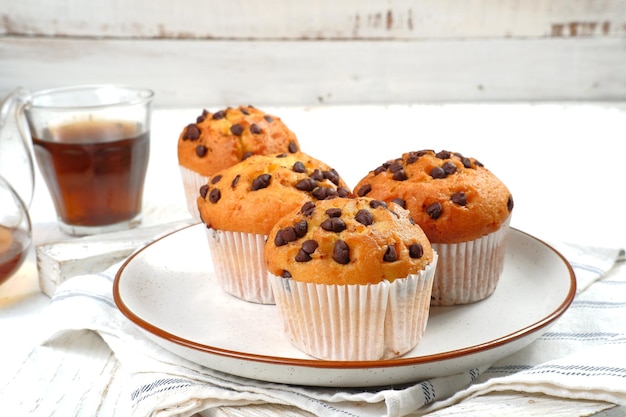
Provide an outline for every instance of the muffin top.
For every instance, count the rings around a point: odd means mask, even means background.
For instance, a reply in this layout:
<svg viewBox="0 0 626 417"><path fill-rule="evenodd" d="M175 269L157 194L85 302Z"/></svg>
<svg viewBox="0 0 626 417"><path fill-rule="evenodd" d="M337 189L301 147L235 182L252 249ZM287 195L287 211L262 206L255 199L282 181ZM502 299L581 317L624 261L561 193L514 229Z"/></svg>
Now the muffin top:
<svg viewBox="0 0 626 417"><path fill-rule="evenodd" d="M401 158L388 161L369 173L357 183L354 189L355 195L369 197L389 202L393 201L408 209L416 223L420 225L432 243L458 243L477 239L499 229L504 222L508 219L513 208L513 199L510 191L495 175L475 159L447 151L422 150L403 154Z"/></svg>
<svg viewBox="0 0 626 417"><path fill-rule="evenodd" d="M392 281L423 270L433 259L433 250L423 230L413 222L408 211L396 204L365 198L335 198L306 203L297 210L281 218L274 226L265 245L264 256L269 271L275 275L300 281L322 284L375 284L385 280Z"/></svg>
<svg viewBox="0 0 626 417"><path fill-rule="evenodd" d="M266 155L254 155L241 162L214 174L207 184L201 187L197 202L202 221L209 227L220 230L268 235L276 220L284 215L298 209L306 202L337 197L352 197L350 189L336 171L321 161L301 152Z"/></svg>
<svg viewBox="0 0 626 417"><path fill-rule="evenodd" d="M299 144L295 134L277 117L266 113L252 106L240 106L236 108L228 108L212 113L204 110L194 123L187 125L179 135L178 146L178 158L179 164L203 176L211 176L216 172L233 165L254 154L270 154L283 152L294 153L299 150Z"/></svg>

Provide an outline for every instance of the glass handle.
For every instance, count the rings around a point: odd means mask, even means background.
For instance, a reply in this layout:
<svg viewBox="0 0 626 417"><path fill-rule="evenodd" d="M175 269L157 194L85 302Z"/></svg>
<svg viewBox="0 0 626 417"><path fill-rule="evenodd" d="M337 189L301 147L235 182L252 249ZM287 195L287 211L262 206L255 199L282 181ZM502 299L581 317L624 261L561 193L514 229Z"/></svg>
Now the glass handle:
<svg viewBox="0 0 626 417"><path fill-rule="evenodd" d="M30 95L24 88L17 88L2 100L0 104L0 176L4 177L13 187L27 207L30 207L33 198L35 177L30 138L23 113L24 107L30 100Z"/></svg>

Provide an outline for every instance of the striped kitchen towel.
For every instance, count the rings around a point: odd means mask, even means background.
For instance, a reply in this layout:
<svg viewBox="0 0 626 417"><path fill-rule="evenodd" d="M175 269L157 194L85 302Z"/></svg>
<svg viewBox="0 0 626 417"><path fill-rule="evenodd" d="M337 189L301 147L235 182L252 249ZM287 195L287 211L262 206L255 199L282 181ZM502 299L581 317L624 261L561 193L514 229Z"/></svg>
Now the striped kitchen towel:
<svg viewBox="0 0 626 417"><path fill-rule="evenodd" d="M626 356L622 353L626 344L626 270L622 254L621 263L615 263L619 251L613 250L583 248L568 245L558 248L570 259L583 289L577 296L572 306L545 335L521 351L495 364L488 369L473 369L461 374L424 381L407 386L374 390L301 387L256 381L214 371L183 359L165 350L145 337L120 313L112 299L112 281L118 266L97 274L72 278L61 285L51 301L48 314L52 330L45 336L48 340L67 331L89 329L101 335L120 362L119 371L129 374L128 396L133 407L126 414L133 416L187 416L221 407L263 404L282 405L318 416L403 416L413 412L425 413L476 395L499 390L516 390L526 392L541 392L566 398L585 398L626 404Z"/></svg>
<svg viewBox="0 0 626 417"><path fill-rule="evenodd" d="M626 405L626 314L626 259L624 250L616 251L599 248L587 248L574 245L554 245L569 261L577 276L578 292L568 311L540 338L524 349L494 364L477 378L474 384L443 401L436 402L420 411L427 413L458 402L464 399L496 391L513 391L543 394L565 398L606 401L615 404Z"/></svg>

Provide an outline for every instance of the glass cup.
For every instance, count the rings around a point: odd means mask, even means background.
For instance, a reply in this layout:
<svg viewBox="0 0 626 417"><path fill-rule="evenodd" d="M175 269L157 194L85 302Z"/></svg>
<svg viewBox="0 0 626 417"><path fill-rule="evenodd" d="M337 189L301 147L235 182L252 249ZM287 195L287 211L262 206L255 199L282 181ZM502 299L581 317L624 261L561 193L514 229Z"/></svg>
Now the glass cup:
<svg viewBox="0 0 626 417"><path fill-rule="evenodd" d="M127 229L140 225L144 182L149 159L151 107L154 93L150 90L116 85L89 85L52 89L33 93L23 98L23 110L28 128L23 130L29 134L38 165L52 198L61 230L69 235L87 235Z"/></svg>

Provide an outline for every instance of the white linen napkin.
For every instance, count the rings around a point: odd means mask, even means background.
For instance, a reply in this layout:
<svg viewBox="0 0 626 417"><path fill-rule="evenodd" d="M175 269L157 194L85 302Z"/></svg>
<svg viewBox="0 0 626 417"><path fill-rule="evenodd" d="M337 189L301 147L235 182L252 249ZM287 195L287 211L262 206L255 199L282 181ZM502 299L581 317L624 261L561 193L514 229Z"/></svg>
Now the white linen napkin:
<svg viewBox="0 0 626 417"><path fill-rule="evenodd" d="M521 351L487 369L473 369L461 374L429 380L406 386L383 389L351 389L317 388L270 383L243 378L211 370L174 355L143 336L117 309L112 298L112 281L119 264L101 273L75 277L60 285L51 301L47 316L50 322L50 332L44 338L50 340L69 331L89 329L98 333L110 347L121 364L120 369L130 375L128 390L133 416L187 416L224 406L240 406L265 403L289 406L319 416L403 416L416 411L425 413L476 395L499 390L513 390L544 393L569 398L588 398L626 405L626 355L622 354L626 340L624 325L626 317L626 291L614 291L626 287L626 268L622 267L619 274L609 274L607 279L594 284L613 268L618 255L618 250L582 248L568 244L560 249L571 261L583 289L569 310L546 335Z"/></svg>

